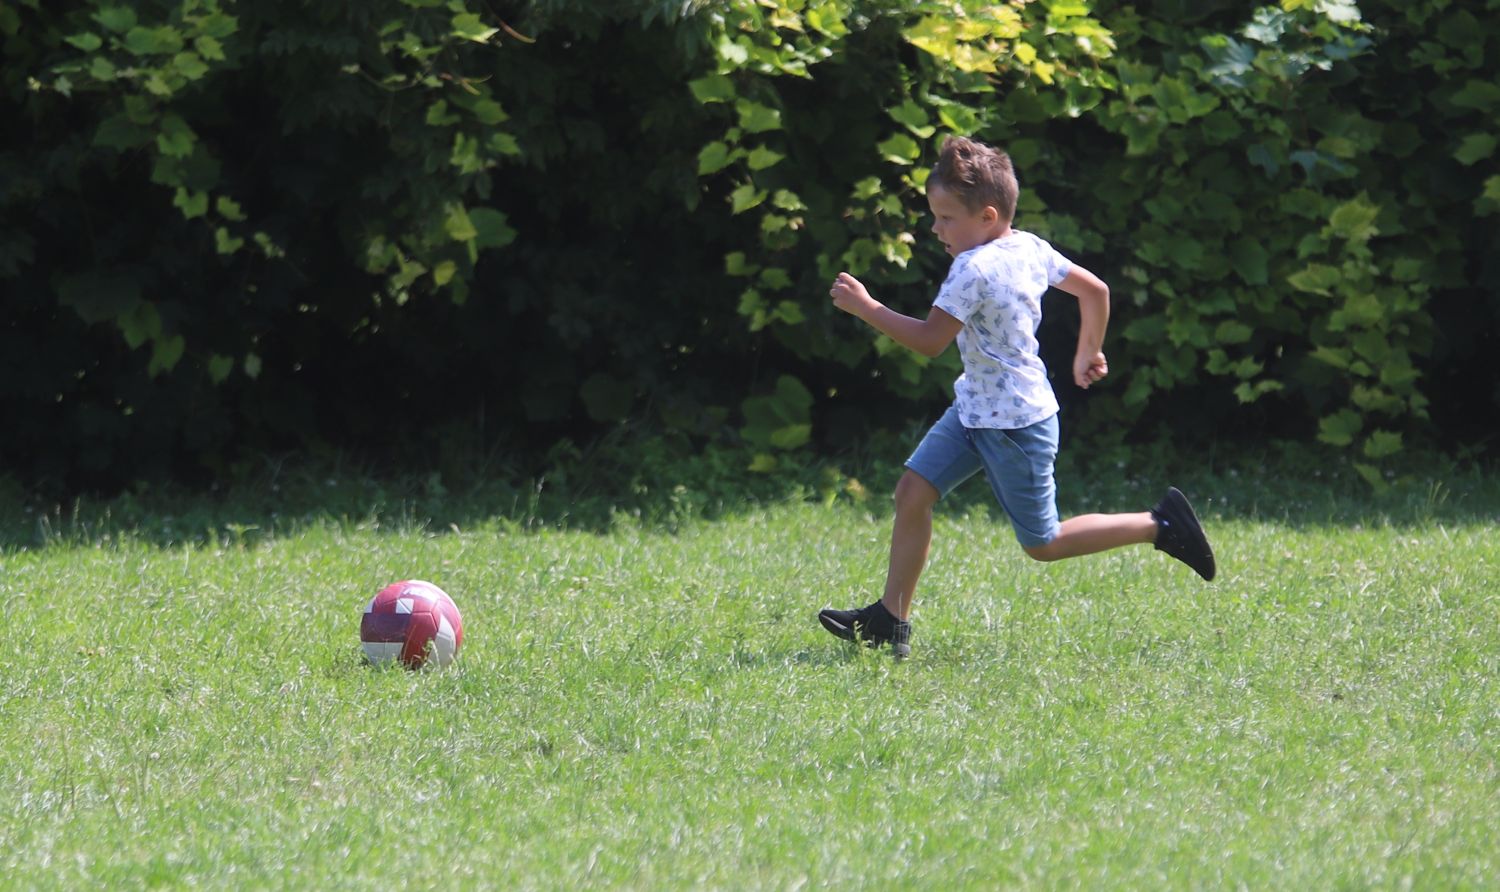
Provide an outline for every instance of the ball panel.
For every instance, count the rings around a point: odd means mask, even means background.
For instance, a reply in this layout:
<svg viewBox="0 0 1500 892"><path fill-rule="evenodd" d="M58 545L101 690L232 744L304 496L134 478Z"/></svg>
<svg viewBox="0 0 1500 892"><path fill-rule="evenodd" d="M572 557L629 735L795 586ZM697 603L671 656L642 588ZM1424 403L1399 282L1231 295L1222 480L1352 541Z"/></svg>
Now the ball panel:
<svg viewBox="0 0 1500 892"><path fill-rule="evenodd" d="M456 646L461 646L462 640L462 619L461 614L453 600L445 595L434 607L434 613L447 623L453 629Z"/></svg>
<svg viewBox="0 0 1500 892"><path fill-rule="evenodd" d="M406 646L402 658L414 667L422 665L427 660L430 645L437 630L437 623L431 611L421 609L410 616L411 622L406 639Z"/></svg>
<svg viewBox="0 0 1500 892"><path fill-rule="evenodd" d="M412 620L411 616L388 613L366 613L362 619L360 632L362 641L377 642L401 642L407 638Z"/></svg>
<svg viewBox="0 0 1500 892"><path fill-rule="evenodd" d="M428 600L441 600L449 597L440 587L422 580L409 580L401 584L403 591L403 595L407 597L422 598Z"/></svg>
<svg viewBox="0 0 1500 892"><path fill-rule="evenodd" d="M446 616L438 615L438 626L433 642L433 657L439 666L445 666L452 662L455 657L458 646L457 637L457 632Z"/></svg>
<svg viewBox="0 0 1500 892"><path fill-rule="evenodd" d="M461 616L454 601L439 587L421 580L407 580L386 586L366 605L361 624L361 642L368 659L375 664L397 658L409 668L415 669L426 665L436 668L449 665L455 659L462 642L462 625Z"/></svg>
<svg viewBox="0 0 1500 892"><path fill-rule="evenodd" d="M403 641L389 642L362 641L362 648L367 660L376 665L381 665L400 658L405 645Z"/></svg>

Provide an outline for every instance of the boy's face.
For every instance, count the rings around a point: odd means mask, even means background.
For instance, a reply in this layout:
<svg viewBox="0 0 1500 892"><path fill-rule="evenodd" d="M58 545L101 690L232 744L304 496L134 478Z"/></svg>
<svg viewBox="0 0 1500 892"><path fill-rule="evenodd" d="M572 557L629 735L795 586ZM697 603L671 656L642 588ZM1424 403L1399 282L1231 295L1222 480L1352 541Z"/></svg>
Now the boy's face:
<svg viewBox="0 0 1500 892"><path fill-rule="evenodd" d="M932 232L942 241L949 256L954 256L997 238L1002 228L998 224L998 212L992 206L986 206L977 211L969 209L958 197L938 183L929 181L927 185L927 198L934 217Z"/></svg>

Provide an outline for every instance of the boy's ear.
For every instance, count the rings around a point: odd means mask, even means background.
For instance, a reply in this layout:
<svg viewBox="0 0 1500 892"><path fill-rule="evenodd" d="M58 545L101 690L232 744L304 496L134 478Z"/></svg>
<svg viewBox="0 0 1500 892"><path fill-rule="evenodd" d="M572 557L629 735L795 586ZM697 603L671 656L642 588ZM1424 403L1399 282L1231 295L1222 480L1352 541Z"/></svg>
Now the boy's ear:
<svg viewBox="0 0 1500 892"><path fill-rule="evenodd" d="M997 209L993 206L986 205L981 212L981 220L986 225L996 223L999 219L999 214Z"/></svg>

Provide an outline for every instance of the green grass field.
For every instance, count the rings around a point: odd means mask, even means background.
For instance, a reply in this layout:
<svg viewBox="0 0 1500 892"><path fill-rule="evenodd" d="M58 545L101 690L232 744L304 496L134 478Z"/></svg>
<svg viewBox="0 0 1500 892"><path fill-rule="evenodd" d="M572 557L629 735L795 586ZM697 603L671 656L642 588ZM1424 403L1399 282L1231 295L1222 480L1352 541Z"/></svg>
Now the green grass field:
<svg viewBox="0 0 1500 892"><path fill-rule="evenodd" d="M477 514L449 524L391 511L180 531L181 516L99 522L26 516L0 557L6 645L0 652L0 755L11 783L0 809L0 870L6 888L678 888L1496 888L1500 871L1500 487L1486 478L1416 490L1386 502L1222 476L1190 488L1220 556L1221 576L1211 585L1146 547L1046 566L1029 562L978 497L944 511L914 617L913 658L903 664L830 638L814 622L817 608L865 603L881 582L890 518L883 501L770 504L667 527L631 521L570 530ZM376 670L363 664L356 637L362 604L385 583L414 576L441 584L464 610L465 642L457 667L439 674ZM1132 499L1124 488L1101 495L1105 509Z"/></svg>

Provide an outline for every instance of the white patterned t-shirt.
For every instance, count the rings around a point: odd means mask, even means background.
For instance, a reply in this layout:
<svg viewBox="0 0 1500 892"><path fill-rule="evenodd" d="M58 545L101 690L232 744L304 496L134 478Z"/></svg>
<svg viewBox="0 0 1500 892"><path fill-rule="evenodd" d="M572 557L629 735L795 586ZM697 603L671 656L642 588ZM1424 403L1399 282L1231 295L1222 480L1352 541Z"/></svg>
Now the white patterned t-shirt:
<svg viewBox="0 0 1500 892"><path fill-rule="evenodd" d="M965 372L954 382L955 402L962 424L967 428L1017 429L1042 421L1056 413L1059 407L1040 357L1036 333L1042 317L1042 298L1048 288L1064 280L1073 265L1042 238L1014 229L1009 235L966 251L956 256L933 304L964 324L956 339Z"/></svg>

